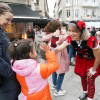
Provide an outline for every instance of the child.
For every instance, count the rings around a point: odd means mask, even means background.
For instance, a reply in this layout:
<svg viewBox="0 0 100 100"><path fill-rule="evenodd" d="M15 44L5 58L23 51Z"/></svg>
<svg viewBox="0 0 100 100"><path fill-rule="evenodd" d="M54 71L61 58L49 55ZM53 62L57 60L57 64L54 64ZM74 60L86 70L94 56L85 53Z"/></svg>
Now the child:
<svg viewBox="0 0 100 100"><path fill-rule="evenodd" d="M45 63L38 63L36 59L36 53L35 46L32 40L26 39L24 40L20 40L15 43L13 43L9 46L8 50L11 58L12 59L11 62L13 70L16 72L17 79L19 82L21 86L21 92L22 100L52 100L49 89L48 79L47 79L52 73L56 71L59 67L57 59L55 52L51 51L49 51L49 47L44 43L41 43L41 49L46 52L47 64Z"/></svg>
<svg viewBox="0 0 100 100"><path fill-rule="evenodd" d="M60 66L58 70L52 74L52 80L53 84L51 89L55 89L54 96L61 96L65 95L66 91L61 89L61 88L64 78L65 73L69 71L69 59L67 51L67 48L64 49L60 52L56 54L58 59L59 65ZM50 47L51 51L52 50L56 49L58 43L59 46L60 44L65 40L66 36L65 32L64 35L61 30L62 26L63 25L59 22L61 21L55 20L51 20L53 21L50 21L44 29L44 33L45 32L42 38L43 41L47 42ZM56 31L60 30L56 36L55 38L54 36L55 33L53 32L58 32Z"/></svg>

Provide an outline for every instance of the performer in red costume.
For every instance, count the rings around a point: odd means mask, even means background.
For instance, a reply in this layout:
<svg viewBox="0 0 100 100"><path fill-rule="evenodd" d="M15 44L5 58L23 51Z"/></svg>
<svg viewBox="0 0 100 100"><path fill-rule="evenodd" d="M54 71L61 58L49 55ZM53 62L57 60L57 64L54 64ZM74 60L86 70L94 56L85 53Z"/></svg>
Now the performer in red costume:
<svg viewBox="0 0 100 100"><path fill-rule="evenodd" d="M71 44L76 49L77 53L76 58L75 69L75 73L81 77L81 81L83 89L83 93L79 98L79 100L85 100L88 96L88 100L93 100L93 99L95 92L95 79L100 73L100 50L98 42L96 38L90 35L91 34L87 31L86 27L85 22L81 21L70 21L69 24L69 28L68 26L69 31L69 35L66 39L55 51L58 52L65 48L67 46Z"/></svg>

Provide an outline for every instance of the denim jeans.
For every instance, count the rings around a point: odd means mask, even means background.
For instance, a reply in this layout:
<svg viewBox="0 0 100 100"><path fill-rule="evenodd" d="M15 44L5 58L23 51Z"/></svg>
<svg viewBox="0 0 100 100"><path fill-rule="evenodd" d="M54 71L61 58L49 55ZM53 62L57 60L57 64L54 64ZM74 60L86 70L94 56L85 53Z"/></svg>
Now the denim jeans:
<svg viewBox="0 0 100 100"><path fill-rule="evenodd" d="M70 63L71 61L72 63L71 58L76 56L76 52L73 46L71 44L69 47L69 57Z"/></svg>
<svg viewBox="0 0 100 100"><path fill-rule="evenodd" d="M65 73L64 73L57 75L55 71L52 75L53 86L54 84L56 86L56 90L58 90L58 92L61 88L62 83L64 78Z"/></svg>

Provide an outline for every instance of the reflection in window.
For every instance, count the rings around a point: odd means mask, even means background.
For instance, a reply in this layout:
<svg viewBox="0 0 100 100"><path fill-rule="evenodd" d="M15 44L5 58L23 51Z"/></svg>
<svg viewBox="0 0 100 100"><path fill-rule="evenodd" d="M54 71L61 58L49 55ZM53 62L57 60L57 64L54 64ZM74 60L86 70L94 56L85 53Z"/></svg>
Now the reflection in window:
<svg viewBox="0 0 100 100"><path fill-rule="evenodd" d="M67 10L67 17L70 17L70 10Z"/></svg>
<svg viewBox="0 0 100 100"><path fill-rule="evenodd" d="M70 3L70 0L66 0L66 3Z"/></svg>
<svg viewBox="0 0 100 100"><path fill-rule="evenodd" d="M78 17L79 13L79 9L75 9L75 17Z"/></svg>
<svg viewBox="0 0 100 100"><path fill-rule="evenodd" d="M87 8L85 11L84 9L84 16L87 16L88 12Z"/></svg>
<svg viewBox="0 0 100 100"><path fill-rule="evenodd" d="M85 3L87 3L87 0L84 0Z"/></svg>
<svg viewBox="0 0 100 100"><path fill-rule="evenodd" d="M78 0L75 0L75 3L78 3Z"/></svg>
<svg viewBox="0 0 100 100"><path fill-rule="evenodd" d="M92 16L95 17L95 10L92 10Z"/></svg>
<svg viewBox="0 0 100 100"><path fill-rule="evenodd" d="M92 3L95 3L95 0L92 0Z"/></svg>

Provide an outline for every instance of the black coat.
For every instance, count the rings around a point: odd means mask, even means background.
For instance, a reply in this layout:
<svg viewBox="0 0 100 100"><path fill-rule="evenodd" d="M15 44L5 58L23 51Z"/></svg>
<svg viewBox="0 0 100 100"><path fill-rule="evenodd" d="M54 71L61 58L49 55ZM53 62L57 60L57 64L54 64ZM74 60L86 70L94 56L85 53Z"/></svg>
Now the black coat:
<svg viewBox="0 0 100 100"><path fill-rule="evenodd" d="M7 34L6 36L4 29L3 31L3 28L0 27L0 78L1 82L0 89L0 100L15 100L15 98L17 98L20 92L21 91L20 86L16 78L16 76L15 72L13 72L9 59L8 50L7 50L10 43L9 39L7 38Z"/></svg>
<svg viewBox="0 0 100 100"><path fill-rule="evenodd" d="M32 38L34 41L35 36L35 33L33 29L32 29L30 33L29 28L27 32L26 31L28 38Z"/></svg>

